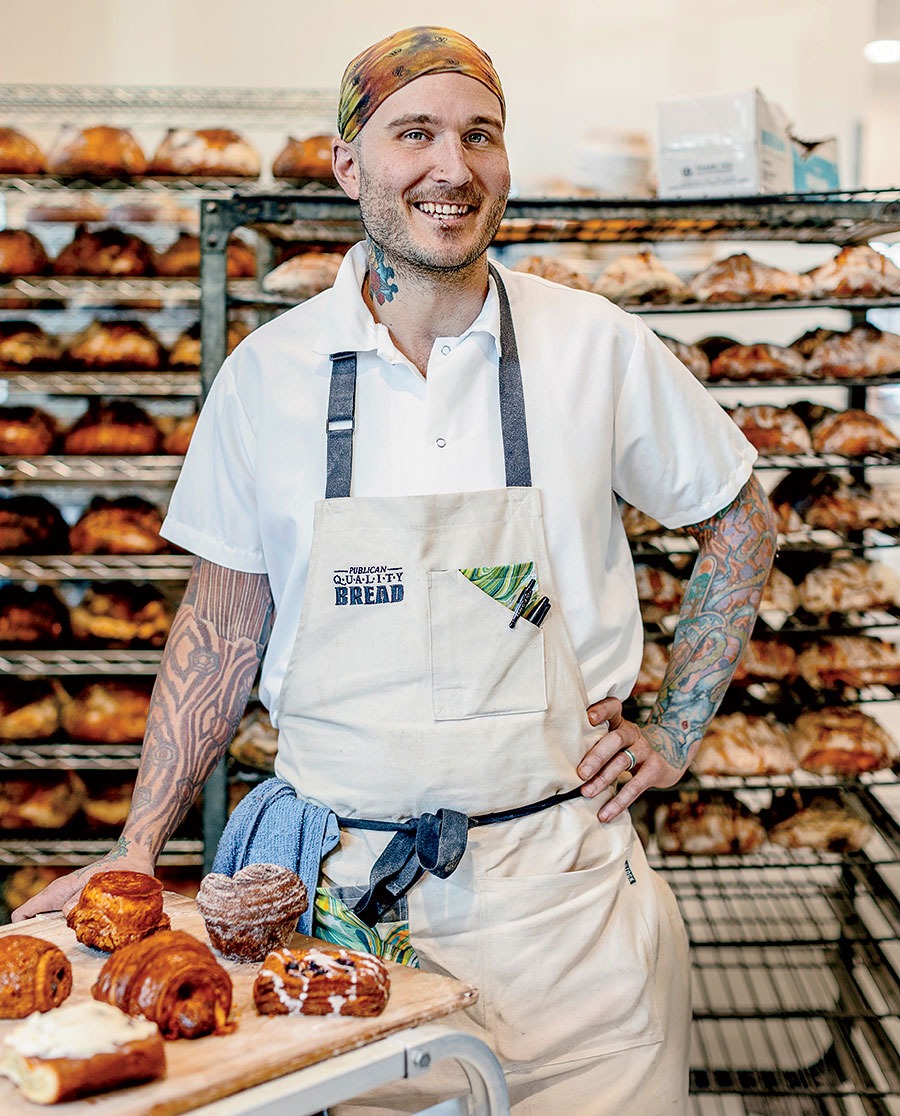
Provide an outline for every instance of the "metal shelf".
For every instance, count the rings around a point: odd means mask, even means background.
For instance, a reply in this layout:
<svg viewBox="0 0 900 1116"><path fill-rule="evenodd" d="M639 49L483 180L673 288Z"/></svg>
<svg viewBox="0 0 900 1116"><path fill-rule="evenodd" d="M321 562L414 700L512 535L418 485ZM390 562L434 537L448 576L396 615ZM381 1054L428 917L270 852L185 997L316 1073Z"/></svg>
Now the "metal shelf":
<svg viewBox="0 0 900 1116"><path fill-rule="evenodd" d="M90 675L107 676L153 676L157 674L162 653L158 650L112 650L92 651L0 650L0 676L33 677L56 677Z"/></svg>
<svg viewBox="0 0 900 1116"><path fill-rule="evenodd" d="M20 309L22 297L37 301L64 303L98 308L128 304L151 308L160 308L198 303L200 299L200 288L198 279L141 277L127 278L108 278L84 276L34 276L8 279L0 283L0 308L8 299L16 309Z"/></svg>
<svg viewBox="0 0 900 1116"><path fill-rule="evenodd" d="M54 770L69 769L107 771L136 770L140 762L141 744L96 744L62 742L30 741L26 742L4 742L0 747L0 770Z"/></svg>
<svg viewBox="0 0 900 1116"><path fill-rule="evenodd" d="M0 371L0 385L5 385L7 398L23 395L90 397L107 395L149 397L198 397L200 393L199 370L171 370L147 372L95 372L54 370L50 371L28 372Z"/></svg>
<svg viewBox="0 0 900 1116"><path fill-rule="evenodd" d="M134 484L175 484L183 462L183 457L158 455L126 457L47 456L28 458L0 457L0 482L78 483L97 484L119 483Z"/></svg>
<svg viewBox="0 0 900 1116"><path fill-rule="evenodd" d="M0 580L58 582L72 580L122 580L137 581L146 580L187 582L193 563L193 556L188 554L167 554L163 555L62 555L32 556L0 555Z"/></svg>
<svg viewBox="0 0 900 1116"><path fill-rule="evenodd" d="M900 546L900 538L879 530L869 529L853 533L853 538L826 529L810 528L805 531L779 534L778 553L819 553L838 550L856 553L872 550L894 549ZM632 555L637 559L654 557L658 558L681 555L696 555L697 546L693 539L685 534L667 534L663 528L661 533L648 535L630 539Z"/></svg>
<svg viewBox="0 0 900 1116"><path fill-rule="evenodd" d="M77 867L91 863L110 849L110 839L56 839L48 837L43 839L4 839L0 835L0 868L8 867L15 868L25 865L40 865ZM174 838L169 840L159 858L158 865L163 866L195 866L202 862L203 841L191 838Z"/></svg>

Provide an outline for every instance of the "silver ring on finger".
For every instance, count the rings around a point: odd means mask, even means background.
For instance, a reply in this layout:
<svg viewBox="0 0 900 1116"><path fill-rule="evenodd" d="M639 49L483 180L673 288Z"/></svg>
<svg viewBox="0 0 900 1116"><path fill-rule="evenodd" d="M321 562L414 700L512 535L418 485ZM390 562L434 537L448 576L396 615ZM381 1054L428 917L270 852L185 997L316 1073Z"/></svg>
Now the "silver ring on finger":
<svg viewBox="0 0 900 1116"><path fill-rule="evenodd" d="M636 758L633 752L630 749L626 748L621 751L628 758L629 764L627 771L632 771L636 765Z"/></svg>

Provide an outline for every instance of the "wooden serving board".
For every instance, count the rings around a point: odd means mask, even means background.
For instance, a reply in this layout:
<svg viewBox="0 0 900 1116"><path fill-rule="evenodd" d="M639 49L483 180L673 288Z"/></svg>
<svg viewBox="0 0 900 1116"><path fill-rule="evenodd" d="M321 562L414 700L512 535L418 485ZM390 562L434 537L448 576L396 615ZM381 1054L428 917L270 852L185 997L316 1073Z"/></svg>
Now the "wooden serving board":
<svg viewBox="0 0 900 1116"><path fill-rule="evenodd" d="M234 988L233 1013L238 1019L237 1029L229 1035L166 1042L167 1076L162 1080L47 1108L26 1101L9 1079L0 1078L0 1112L5 1116L35 1116L42 1111L68 1116L174 1116L410 1027L450 1014L475 1002L478 990L459 981L390 963L391 988L389 1000L382 1014L371 1018L257 1015L252 1001L252 987L260 964L239 963L217 958L231 976ZM55 943L67 954L73 968L73 990L67 1004L90 999L90 989L108 955L80 944L59 913L0 928L0 935L25 933ZM205 926L193 900L166 892L165 907L174 929L185 930L208 944ZM0 1020L0 1042L19 1021ZM297 934L295 944L300 946L322 944Z"/></svg>

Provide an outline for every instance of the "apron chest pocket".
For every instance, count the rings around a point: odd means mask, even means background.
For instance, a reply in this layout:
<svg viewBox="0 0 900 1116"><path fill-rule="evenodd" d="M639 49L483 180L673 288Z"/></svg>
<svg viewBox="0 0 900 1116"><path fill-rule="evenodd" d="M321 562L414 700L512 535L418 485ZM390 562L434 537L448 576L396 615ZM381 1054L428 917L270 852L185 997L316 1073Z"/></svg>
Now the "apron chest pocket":
<svg viewBox="0 0 900 1116"><path fill-rule="evenodd" d="M520 618L513 629L509 625L514 614L507 605L477 586L459 570L440 570L429 572L429 590L433 715L437 721L473 718L483 716L544 711L547 707L542 628Z"/></svg>

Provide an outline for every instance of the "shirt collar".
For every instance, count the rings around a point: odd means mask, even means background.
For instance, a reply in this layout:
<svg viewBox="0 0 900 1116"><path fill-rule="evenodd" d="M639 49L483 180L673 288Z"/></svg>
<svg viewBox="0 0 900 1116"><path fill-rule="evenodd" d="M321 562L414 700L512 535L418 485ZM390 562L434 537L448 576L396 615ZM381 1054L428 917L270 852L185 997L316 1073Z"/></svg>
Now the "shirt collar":
<svg viewBox="0 0 900 1116"><path fill-rule="evenodd" d="M386 356L385 345L392 347L386 328L374 320L362 296L362 285L367 269L367 256L365 242L359 242L344 257L330 292L318 335L312 347L314 352L327 356L339 352L361 352L374 351ZM461 336L460 340L472 334L480 333L489 335L494 341L497 353L501 354L499 301L494 280L491 276L487 296L477 317Z"/></svg>

